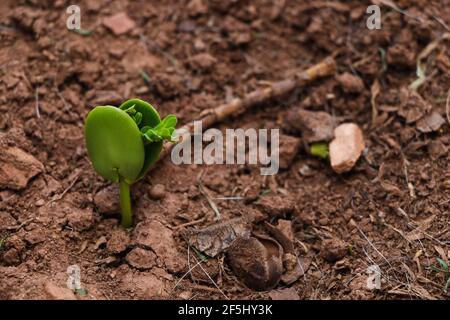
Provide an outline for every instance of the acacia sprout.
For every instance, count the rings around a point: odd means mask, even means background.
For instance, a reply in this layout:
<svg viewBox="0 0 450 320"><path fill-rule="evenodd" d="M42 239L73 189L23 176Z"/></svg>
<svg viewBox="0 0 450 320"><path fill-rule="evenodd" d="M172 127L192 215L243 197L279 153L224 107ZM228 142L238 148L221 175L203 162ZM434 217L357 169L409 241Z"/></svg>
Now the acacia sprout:
<svg viewBox="0 0 450 320"><path fill-rule="evenodd" d="M164 140L174 142L173 138L177 121L176 115L168 115L162 121L158 112L148 103L139 99L129 99L118 107L112 106L98 106L89 112L85 124L85 136L88 155L96 172L104 178L115 183L119 183L120 188L120 203L122 218L121 223L124 228L129 228L132 224L132 215L130 195L130 186L137 181L144 177L150 166L158 160Z"/></svg>

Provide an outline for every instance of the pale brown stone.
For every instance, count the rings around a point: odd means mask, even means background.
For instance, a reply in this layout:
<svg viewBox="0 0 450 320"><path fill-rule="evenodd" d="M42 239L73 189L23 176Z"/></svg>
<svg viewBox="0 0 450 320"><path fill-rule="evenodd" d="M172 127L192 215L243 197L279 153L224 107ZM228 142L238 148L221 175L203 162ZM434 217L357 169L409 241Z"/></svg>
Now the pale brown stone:
<svg viewBox="0 0 450 320"><path fill-rule="evenodd" d="M333 170L338 173L343 173L351 170L359 158L365 147L365 143L361 129L355 123L345 123L338 126L334 131L335 139L331 142L329 147L330 151L330 159Z"/></svg>
<svg viewBox="0 0 450 320"><path fill-rule="evenodd" d="M135 22L129 18L129 17L125 12L121 12L115 15L105 18L102 23L116 35L121 35L126 33L135 27Z"/></svg>
<svg viewBox="0 0 450 320"><path fill-rule="evenodd" d="M5 147L0 153L0 188L8 188L18 190L25 188L27 185L29 180L44 170L44 166L35 157L16 147Z"/></svg>

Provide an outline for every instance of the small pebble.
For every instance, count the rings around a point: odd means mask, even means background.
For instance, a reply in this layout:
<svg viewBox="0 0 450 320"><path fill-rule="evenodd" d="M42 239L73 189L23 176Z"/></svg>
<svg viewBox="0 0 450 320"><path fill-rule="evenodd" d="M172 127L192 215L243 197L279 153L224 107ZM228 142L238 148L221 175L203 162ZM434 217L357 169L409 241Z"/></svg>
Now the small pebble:
<svg viewBox="0 0 450 320"><path fill-rule="evenodd" d="M159 200L164 198L165 196L165 186L161 184L157 184L151 187L150 188L148 192L150 198L154 200Z"/></svg>

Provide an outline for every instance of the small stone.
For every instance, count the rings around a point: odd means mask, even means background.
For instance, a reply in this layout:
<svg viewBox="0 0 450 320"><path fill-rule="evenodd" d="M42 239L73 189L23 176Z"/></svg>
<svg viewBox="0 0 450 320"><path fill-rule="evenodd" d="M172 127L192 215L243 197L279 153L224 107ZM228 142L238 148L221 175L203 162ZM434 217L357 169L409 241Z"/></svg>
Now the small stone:
<svg viewBox="0 0 450 320"><path fill-rule="evenodd" d="M177 296L181 299L185 300L189 300L192 296L192 292L190 291L184 291L182 292Z"/></svg>
<svg viewBox="0 0 450 320"><path fill-rule="evenodd" d="M310 177L315 175L315 173L313 169L309 166L307 164L303 164L299 169L299 173L303 176L306 177Z"/></svg>
<svg viewBox="0 0 450 320"><path fill-rule="evenodd" d="M285 169L289 168L293 160L297 154L299 150L302 141L298 138L286 135L280 135L279 140L279 166L281 169Z"/></svg>
<svg viewBox="0 0 450 320"><path fill-rule="evenodd" d="M44 242L47 239L46 234L43 229L37 228L27 232L26 233L24 236L24 239L28 244L33 245Z"/></svg>
<svg viewBox="0 0 450 320"><path fill-rule="evenodd" d="M16 190L20 190L26 187L30 179L43 171L44 167L42 163L38 161L35 157L25 152L21 149L16 147L2 147L2 151L0 153L0 189L4 188L8 188Z"/></svg>
<svg viewBox="0 0 450 320"><path fill-rule="evenodd" d="M318 111L310 111L302 109L290 111L287 118L287 122L289 129L299 130L302 134L302 138L308 143L320 142L322 141L327 142L334 138L333 130L334 128L334 123L333 119L331 115L325 112Z"/></svg>
<svg viewBox="0 0 450 320"><path fill-rule="evenodd" d="M165 186L161 184L157 184L151 187L150 188L148 193L150 198L154 200L159 200L164 198L165 196Z"/></svg>
<svg viewBox="0 0 450 320"><path fill-rule="evenodd" d="M331 239L328 239L323 241L322 246L321 256L327 261L332 263L345 257L348 251L348 245L343 241L339 239L335 238Z"/></svg>
<svg viewBox="0 0 450 320"><path fill-rule="evenodd" d="M272 217L277 217L282 218L290 214L294 211L295 207L295 203L290 199L285 197L281 197L277 195L267 195L262 197L255 203L255 207L264 213Z"/></svg>
<svg viewBox="0 0 450 320"><path fill-rule="evenodd" d="M70 289L56 286L56 285L49 281L47 281L44 285L44 290L47 295L49 299L56 300L77 300L77 299L75 295Z"/></svg>
<svg viewBox="0 0 450 320"><path fill-rule="evenodd" d="M160 299L167 296L169 291L172 289L168 281L163 277L154 274L150 272L141 272L135 273L129 272L122 278L121 282L123 287L136 293L144 299ZM171 277L168 274L167 277Z"/></svg>
<svg viewBox="0 0 450 320"><path fill-rule="evenodd" d="M361 129L355 123L345 123L338 126L334 131L335 139L329 144L331 166L335 172L342 173L350 171L356 163L365 148L365 143Z"/></svg>
<svg viewBox="0 0 450 320"><path fill-rule="evenodd" d="M44 205L45 204L45 200L41 199L40 199L36 201L35 205L38 207L40 207Z"/></svg>
<svg viewBox="0 0 450 320"><path fill-rule="evenodd" d="M190 61L190 65L195 69L199 69L205 71L210 70L214 65L217 61L218 60L208 53L199 53L191 58Z"/></svg>
<svg viewBox="0 0 450 320"><path fill-rule="evenodd" d="M116 213L120 211L119 192L118 188L114 185L110 185L96 193L94 197L94 203L97 208L99 213L103 214Z"/></svg>
<svg viewBox="0 0 450 320"><path fill-rule="evenodd" d="M126 250L128 245L130 242L130 238L127 232L120 228L115 230L111 233L111 236L106 245L107 250L112 253L117 254L122 252Z"/></svg>
<svg viewBox="0 0 450 320"><path fill-rule="evenodd" d="M108 17L103 20L103 22L104 26L111 30L115 35L121 35L126 33L131 30L135 27L135 22L131 19L129 17L126 12L121 12L119 13Z"/></svg>
<svg viewBox="0 0 450 320"><path fill-rule="evenodd" d="M341 75L338 76L337 79L341 86L344 92L349 93L361 93L364 89L364 83L361 78L357 76L347 72L346 72Z"/></svg>
<svg viewBox="0 0 450 320"><path fill-rule="evenodd" d="M126 261L132 266L138 269L142 270L149 269L153 268L156 264L156 262L157 256L151 251L147 250L137 247L128 253L126 257Z"/></svg>

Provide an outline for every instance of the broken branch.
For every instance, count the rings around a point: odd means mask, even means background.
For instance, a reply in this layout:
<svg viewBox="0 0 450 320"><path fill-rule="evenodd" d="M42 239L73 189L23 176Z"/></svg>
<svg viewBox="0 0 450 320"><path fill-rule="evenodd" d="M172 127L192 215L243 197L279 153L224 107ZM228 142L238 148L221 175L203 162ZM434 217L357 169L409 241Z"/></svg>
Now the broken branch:
<svg viewBox="0 0 450 320"><path fill-rule="evenodd" d="M197 121L201 121L203 128L207 128L232 116L239 115L247 111L252 107L263 103L275 98L280 97L292 91L297 88L304 86L318 79L334 74L336 69L336 63L333 57L329 57L307 69L296 74L295 77L276 82L265 88L252 91L242 98L236 98L227 103L221 105L215 108L206 110L202 113L202 117ZM163 150L161 154L161 158L169 154L174 144L169 142L164 144ZM180 129L190 133L193 133L194 122L185 125Z"/></svg>

